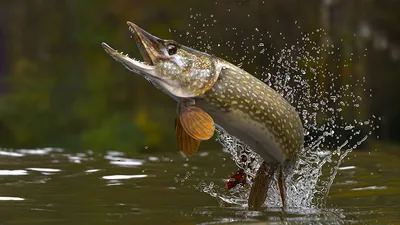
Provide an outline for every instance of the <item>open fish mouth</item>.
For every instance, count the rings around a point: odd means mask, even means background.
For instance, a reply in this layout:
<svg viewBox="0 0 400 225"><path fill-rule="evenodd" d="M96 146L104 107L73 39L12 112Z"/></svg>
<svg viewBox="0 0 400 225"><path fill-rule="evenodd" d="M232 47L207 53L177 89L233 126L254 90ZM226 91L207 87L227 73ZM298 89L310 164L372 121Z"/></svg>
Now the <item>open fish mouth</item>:
<svg viewBox="0 0 400 225"><path fill-rule="evenodd" d="M107 44L106 43L102 43L102 45L105 51L113 58L117 61L121 63L129 70L136 73L146 75L142 72L150 71L154 70L154 67L152 63L151 64L144 61L140 61L136 59L131 57L130 58L128 54L125 54L114 49ZM150 75L152 74L147 74Z"/></svg>
<svg viewBox="0 0 400 225"><path fill-rule="evenodd" d="M103 42L102 45L105 51L112 57L117 61L121 63L128 69L133 72L146 76L150 75L154 75L154 65L156 60L160 58L165 54L163 45L162 40L152 35L139 27L133 23L128 21L127 23L130 30L135 41L142 56L144 61L140 61L136 59L131 57L127 54L125 54L114 49L107 44Z"/></svg>

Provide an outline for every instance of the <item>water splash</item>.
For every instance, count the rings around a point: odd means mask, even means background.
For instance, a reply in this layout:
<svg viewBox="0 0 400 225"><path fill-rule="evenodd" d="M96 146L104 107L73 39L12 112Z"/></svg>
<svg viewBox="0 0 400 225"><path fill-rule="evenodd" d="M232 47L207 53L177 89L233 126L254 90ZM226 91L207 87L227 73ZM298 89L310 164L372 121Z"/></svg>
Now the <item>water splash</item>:
<svg viewBox="0 0 400 225"><path fill-rule="evenodd" d="M254 72L263 81L278 92L295 107L303 121L306 141L298 159L290 174L286 175L288 206L292 208L323 208L326 204L327 196L341 163L351 151L361 146L373 133L375 129L380 128L375 123L379 118L373 115L369 116L363 115L364 100L371 97L371 90L366 87L365 77L355 77L351 74L342 75L335 67L340 58L345 58L343 68L348 67L352 62L352 58L347 58L337 54L341 49L330 43L330 39L321 28L309 34L302 33L301 37L292 45L285 44L281 50L276 50L275 46L265 44L272 42L273 34L268 31L256 28L252 34L246 36L243 31L235 27L224 28L242 39L240 43L232 40L214 40L209 34L211 29L218 25L218 21L213 14L205 15L198 13L194 13L190 16L191 22L186 32L180 35L194 48L207 52L218 49L222 46L227 47L233 52L239 48L246 53L240 57L238 53L236 58L226 57L223 53L219 55L240 67L254 64L259 57L269 64L257 66ZM250 185L255 172L263 160L239 140L222 130L217 130L218 136L217 140L222 146L224 151L230 154L237 167L245 169ZM197 189L223 201L227 203L246 206L249 192L249 186L238 186L229 192L212 182L201 181ZM267 202L267 207L277 207L281 205L276 176L269 190ZM241 160L244 153L248 159L252 159L251 165L244 168ZM284 34L279 33L279 38L285 40ZM272 53L267 49L275 49Z"/></svg>

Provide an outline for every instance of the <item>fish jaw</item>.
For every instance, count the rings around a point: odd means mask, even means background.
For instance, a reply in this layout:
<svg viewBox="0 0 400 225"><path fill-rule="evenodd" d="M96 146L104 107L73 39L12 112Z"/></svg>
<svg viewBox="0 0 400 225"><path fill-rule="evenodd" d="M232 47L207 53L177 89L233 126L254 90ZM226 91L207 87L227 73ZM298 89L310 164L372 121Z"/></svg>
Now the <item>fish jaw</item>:
<svg viewBox="0 0 400 225"><path fill-rule="evenodd" d="M102 45L105 51L113 58L117 61L124 65L127 69L144 77L149 80L158 80L157 84L158 83L162 82L166 83L171 82L164 77L160 77L157 73L155 63L159 60L165 58L166 52L162 45L162 40L150 34L136 25L128 21L127 23L128 27L131 32L133 37L144 60L143 62L130 57L128 54L124 54L114 49L107 44L103 42Z"/></svg>
<svg viewBox="0 0 400 225"><path fill-rule="evenodd" d="M127 54L123 54L122 52L119 52L111 47L107 44L103 42L102 46L107 53L113 58L117 61L121 63L129 70L133 72L141 75L145 77L156 77L155 74L155 67L144 62L141 62L132 58Z"/></svg>
<svg viewBox="0 0 400 225"><path fill-rule="evenodd" d="M162 44L163 40L149 33L135 24L129 21L128 20L127 24L130 31L135 41L140 52L146 63L153 65L159 58L162 58L167 55L164 48Z"/></svg>

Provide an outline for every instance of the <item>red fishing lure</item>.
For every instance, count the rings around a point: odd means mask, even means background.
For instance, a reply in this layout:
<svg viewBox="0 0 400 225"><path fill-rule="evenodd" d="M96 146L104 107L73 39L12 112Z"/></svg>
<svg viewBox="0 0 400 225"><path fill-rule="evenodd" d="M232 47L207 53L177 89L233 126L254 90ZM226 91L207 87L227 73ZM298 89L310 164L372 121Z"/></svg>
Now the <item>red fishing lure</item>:
<svg viewBox="0 0 400 225"><path fill-rule="evenodd" d="M229 178L226 184L227 189L229 190L239 184L245 185L246 183L246 175L243 169L239 169L231 178Z"/></svg>

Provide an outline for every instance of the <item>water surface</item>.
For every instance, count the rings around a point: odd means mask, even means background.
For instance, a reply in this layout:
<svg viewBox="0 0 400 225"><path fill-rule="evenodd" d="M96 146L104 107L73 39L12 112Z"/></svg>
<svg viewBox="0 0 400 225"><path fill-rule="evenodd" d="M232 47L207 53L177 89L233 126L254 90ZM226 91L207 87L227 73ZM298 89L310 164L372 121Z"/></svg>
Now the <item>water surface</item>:
<svg viewBox="0 0 400 225"><path fill-rule="evenodd" d="M250 212L241 206L227 204L201 191L197 188L202 181L215 183L223 191L225 178L229 177L236 169L228 154L215 150L200 153L188 161L178 153L150 155L131 155L113 151L102 154L90 152L74 153L59 149L17 150L0 149L0 224L121 224L280 224L284 221L294 224L344 224L355 223L362 224L375 223L388 224L400 221L400 178L399 153L395 151L386 153L382 151L370 152L356 151L348 155L348 159L341 165L327 201L327 207L323 209L292 209L283 216L279 208L266 208L264 212Z"/></svg>

